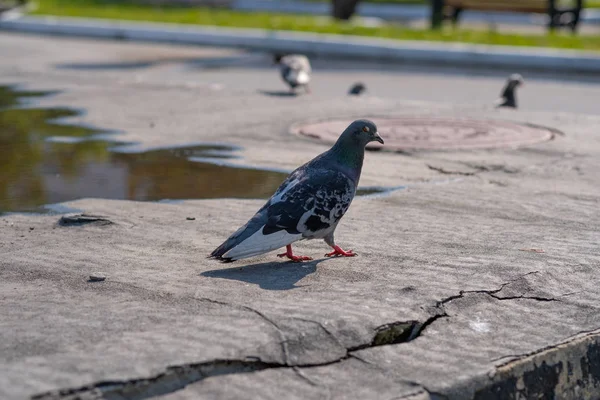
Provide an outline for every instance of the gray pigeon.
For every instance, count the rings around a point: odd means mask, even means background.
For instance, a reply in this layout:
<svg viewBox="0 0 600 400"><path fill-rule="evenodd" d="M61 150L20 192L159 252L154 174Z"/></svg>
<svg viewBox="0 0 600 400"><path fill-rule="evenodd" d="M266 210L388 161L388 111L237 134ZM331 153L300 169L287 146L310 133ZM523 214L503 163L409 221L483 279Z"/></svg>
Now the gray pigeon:
<svg viewBox="0 0 600 400"><path fill-rule="evenodd" d="M508 79L503 90L499 99L495 103L496 107L504 107L517 108L516 93L516 88L524 84L524 80L520 74L512 74Z"/></svg>
<svg viewBox="0 0 600 400"><path fill-rule="evenodd" d="M361 82L357 82L351 87L348 93L350 95L356 95L356 96L360 95L364 92L366 91L366 86Z"/></svg>
<svg viewBox="0 0 600 400"><path fill-rule="evenodd" d="M356 120L341 135L333 147L297 169L290 174L267 202L247 223L234 233L208 256L224 261L233 261L266 253L286 246L286 252L278 255L296 262L312 259L309 257L293 255L291 244L299 240L312 239L323 239L334 250L325 256L356 256L352 250L344 251L334 243L334 232L340 220L349 207L354 197L360 176L365 152L365 147L369 142L376 141L383 144L383 140L378 134L376 125L368 120Z"/></svg>
<svg viewBox="0 0 600 400"><path fill-rule="evenodd" d="M290 86L292 92L294 92L297 87L303 87L307 93L310 93L309 82L310 84L312 70L309 59L305 56L296 54L284 55L276 54L274 57L274 63L279 65L281 76L286 83Z"/></svg>

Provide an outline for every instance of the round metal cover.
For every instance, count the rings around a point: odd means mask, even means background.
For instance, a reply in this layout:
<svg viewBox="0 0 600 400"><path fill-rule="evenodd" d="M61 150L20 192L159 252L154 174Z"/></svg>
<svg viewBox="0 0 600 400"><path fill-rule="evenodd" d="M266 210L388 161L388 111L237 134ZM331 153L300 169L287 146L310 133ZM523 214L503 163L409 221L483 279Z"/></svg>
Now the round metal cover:
<svg viewBox="0 0 600 400"><path fill-rule="evenodd" d="M385 142L384 146L377 143L369 144L370 148L381 148L385 150L411 150L420 149L437 150L480 149L512 147L534 144L552 139L555 131L544 127L507 121L466 118L426 116L406 117L393 118L385 117L376 117L368 118L375 122L381 135ZM347 126L351 123L353 119L337 119L296 125L291 128L292 133L314 138L329 143L334 143Z"/></svg>

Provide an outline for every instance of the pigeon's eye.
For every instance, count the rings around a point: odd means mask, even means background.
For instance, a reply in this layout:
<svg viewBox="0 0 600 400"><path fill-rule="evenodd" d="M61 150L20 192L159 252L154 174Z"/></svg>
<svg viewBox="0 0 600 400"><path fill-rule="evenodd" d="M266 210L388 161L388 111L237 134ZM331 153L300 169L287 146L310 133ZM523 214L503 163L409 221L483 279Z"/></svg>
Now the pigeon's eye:
<svg viewBox="0 0 600 400"><path fill-rule="evenodd" d="M370 130L368 126L364 126L362 130L365 132L369 132Z"/></svg>

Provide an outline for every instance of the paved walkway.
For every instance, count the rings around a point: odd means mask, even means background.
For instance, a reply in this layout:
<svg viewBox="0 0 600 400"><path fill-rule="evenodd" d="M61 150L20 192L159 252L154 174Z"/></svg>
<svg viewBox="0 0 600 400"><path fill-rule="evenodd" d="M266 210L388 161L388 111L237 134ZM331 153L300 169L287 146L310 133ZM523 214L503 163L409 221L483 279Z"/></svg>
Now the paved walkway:
<svg viewBox="0 0 600 400"><path fill-rule="evenodd" d="M313 95L293 97L276 95L286 89L264 55L220 50L0 34L0 84L19 83L30 89L58 89L62 92L39 103L84 108L87 114L72 121L124 132L118 137L150 147L208 141L242 145L240 163L289 170L324 150L328 146L289 134L290 125L301 121L341 118L430 115L451 118L490 119L546 126L560 131L552 140L521 148L367 154L361 184L408 187L385 197L356 199L337 231L336 240L361 254L353 259L323 259L326 248L322 242L301 243L297 250L317 260L302 264L284 263L272 254L224 266L204 257L262 204L261 200L189 201L173 204L83 199L66 204L72 209L104 216L112 225L59 226L59 215L5 215L0 217L0 398L10 400L45 394L44 399L67 399L70 395L148 398L167 400L207 398L316 399L330 398L487 399L493 394L522 395L528 398L595 398L598 392L597 356L600 343L599 227L600 177L600 119L587 104L598 98L598 82L527 77L519 112L490 108L505 76L446 70L416 71L397 66L360 65L328 60L316 62ZM348 98L344 92L355 79L364 80L372 91L368 97ZM107 275L105 282L88 282L89 274L99 271Z"/></svg>

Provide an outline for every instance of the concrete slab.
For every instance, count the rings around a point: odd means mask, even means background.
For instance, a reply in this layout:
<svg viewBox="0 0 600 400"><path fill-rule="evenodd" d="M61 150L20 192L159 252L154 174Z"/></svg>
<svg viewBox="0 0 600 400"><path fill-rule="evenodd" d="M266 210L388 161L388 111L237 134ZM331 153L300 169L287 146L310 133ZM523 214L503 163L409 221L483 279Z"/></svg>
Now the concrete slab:
<svg viewBox="0 0 600 400"><path fill-rule="evenodd" d="M303 264L283 263L272 254L225 266L204 257L260 206L261 200L196 200L173 204L81 199L64 206L104 218L113 223L59 224L60 215L0 215L0 399L147 398L366 398L449 399L526 397L592 399L600 393L598 279L600 227L600 141L598 116L539 111L500 112L485 106L436 104L373 96L351 100L322 84L314 96L283 98L261 94L257 89L279 88L278 78L250 83L252 68L231 69L211 76L246 83L215 89L204 74L170 63L133 70L82 71L56 68L57 63L112 60L116 49L131 55L154 48L117 44L11 37L11 48L0 38L0 45L18 55L18 47L33 49L25 58L12 57L1 61L2 82L20 82L37 89L64 88L63 94L43 100L42 104L82 107L90 112L74 121L125 131L120 136L152 147L215 140L244 146L242 163L289 169L321 152L327 146L289 134L288 127L299 120L341 116L425 114L495 118L546 125L563 132L553 140L524 148L450 152L368 153L361 184L406 185L407 189L381 197L356 199L336 233L340 244L358 251L359 258L324 260L324 242L299 243L298 250L317 259ZM89 276L100 271L107 279L90 283ZM222 56L207 49L199 58Z"/></svg>

